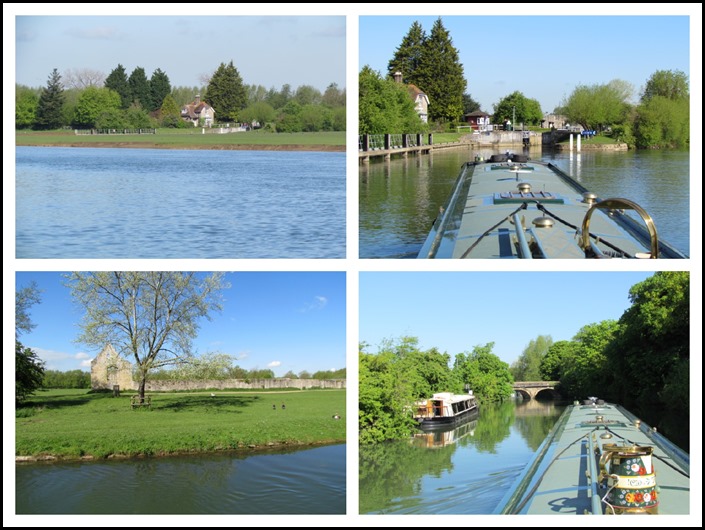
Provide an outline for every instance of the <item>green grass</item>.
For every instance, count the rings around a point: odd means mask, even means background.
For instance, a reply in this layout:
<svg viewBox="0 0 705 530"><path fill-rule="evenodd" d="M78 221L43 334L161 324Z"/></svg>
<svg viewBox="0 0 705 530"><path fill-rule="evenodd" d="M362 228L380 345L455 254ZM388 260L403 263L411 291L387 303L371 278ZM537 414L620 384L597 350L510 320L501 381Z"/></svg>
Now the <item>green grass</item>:
<svg viewBox="0 0 705 530"><path fill-rule="evenodd" d="M281 148L308 150L344 150L346 137L346 132L276 133L261 131L254 131L226 134L202 133L200 128L192 129L157 129L157 134L131 135L75 135L73 131L50 131L46 132L30 131L16 131L16 146L68 146L139 147L196 149Z"/></svg>
<svg viewBox="0 0 705 530"><path fill-rule="evenodd" d="M273 392L215 391L215 398L208 392L176 393L152 393L151 408L132 409L128 393L115 398L109 393L91 393L86 390L51 390L40 392L28 400L27 404L16 411L16 456L40 458L50 456L67 459L148 456L160 456L174 454L266 449L272 447L341 443L345 441L345 390L332 390ZM339 420L333 419L334 413L343 417Z"/></svg>
<svg viewBox="0 0 705 530"><path fill-rule="evenodd" d="M465 133L433 133L433 143L436 144L448 143L459 142L461 137L465 135Z"/></svg>

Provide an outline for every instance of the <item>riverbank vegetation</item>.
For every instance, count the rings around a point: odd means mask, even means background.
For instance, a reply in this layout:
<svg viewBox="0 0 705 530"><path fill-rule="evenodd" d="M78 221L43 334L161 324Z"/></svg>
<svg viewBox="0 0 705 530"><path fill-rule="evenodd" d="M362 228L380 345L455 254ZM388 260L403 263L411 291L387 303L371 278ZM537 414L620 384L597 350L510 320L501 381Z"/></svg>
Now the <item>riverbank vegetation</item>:
<svg viewBox="0 0 705 530"><path fill-rule="evenodd" d="M346 131L346 91L332 82L323 92L312 86L304 85L294 88L287 84L278 89L246 84L231 60L228 64L223 63L211 74L204 77L202 86L186 87L172 87L167 73L157 68L149 79L143 67L135 67L130 76L120 63L108 75L87 69L65 72L63 76L55 69L50 73L46 87L15 86L16 130L43 130L80 129L113 130L163 128L239 127L245 130L260 129L280 133Z"/></svg>
<svg viewBox="0 0 705 530"><path fill-rule="evenodd" d="M23 406L17 409L15 426L16 456L32 460L49 458L76 459L155 456L232 451L253 451L288 447L345 442L345 390L253 391L150 393L151 406L132 408L130 394L115 397L110 393L94 393L84 390L51 390L41 391L30 397Z"/></svg>
<svg viewBox="0 0 705 530"><path fill-rule="evenodd" d="M538 100L524 94L518 85L506 96L500 96L492 109L482 109L466 90L467 84L457 50L452 43L452 38L439 16L428 36L418 21L414 22L389 60L387 72L383 73L372 70L367 64L359 72L359 134L412 134L426 132L454 131L457 126L466 125L466 115L480 110L490 115L490 122L496 125L513 124L514 128L535 126L548 127L558 121L557 127L570 125L597 133L620 143L625 143L631 148L690 148L690 98L688 77L684 72L676 70L657 70L646 80L644 90L635 104L635 89L630 83L617 78L606 83L580 84L554 109L541 109ZM427 115L419 101L419 93L428 96ZM402 73L402 83L395 80L396 72ZM427 122L419 117L423 114L429 118Z"/></svg>
<svg viewBox="0 0 705 530"><path fill-rule="evenodd" d="M509 366L492 353L493 343L475 347L472 351L456 355L451 369L451 355L440 352L435 348L425 351L418 349L418 338L406 336L396 341L388 341L375 353L367 352L367 344L360 344L359 363L359 434L361 443L379 442L388 439L399 439L407 437L414 431L416 425L409 411L415 401L426 399L436 392L464 393L472 389L480 402L496 401L511 396L513 380L509 371Z"/></svg>
<svg viewBox="0 0 705 530"><path fill-rule="evenodd" d="M359 361L360 439L363 443L408 437L415 425L409 412L412 402L440 391L461 392L471 388L481 401L496 401L510 396L514 380L559 381L558 391L569 400L581 400L594 396L623 406L687 451L689 447L690 421L689 348L690 326L689 272L662 271L633 286L628 293L631 304L618 321L608 320L584 325L570 341L553 342L549 335L540 335L529 343L520 357L511 367L492 354L493 343L475 347L472 352L450 355L437 350L419 351L417 338L407 337L385 344L375 353L367 353L365 344L361 344Z"/></svg>

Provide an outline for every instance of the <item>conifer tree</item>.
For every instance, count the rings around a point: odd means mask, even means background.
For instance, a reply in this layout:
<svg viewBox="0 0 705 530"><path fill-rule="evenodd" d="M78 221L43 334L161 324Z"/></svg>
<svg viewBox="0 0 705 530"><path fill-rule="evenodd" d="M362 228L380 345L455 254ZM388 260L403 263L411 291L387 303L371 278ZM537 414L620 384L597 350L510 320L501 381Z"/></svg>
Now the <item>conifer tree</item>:
<svg viewBox="0 0 705 530"><path fill-rule="evenodd" d="M463 96L467 85L464 75L464 69L459 60L459 54L453 43L449 33L439 17L434 23L429 36L425 41L422 51L420 63L414 74L412 82L425 92L429 98L429 116L431 120L442 122L449 122L459 119L463 116L464 104Z"/></svg>
<svg viewBox="0 0 705 530"><path fill-rule="evenodd" d="M121 108L128 109L132 102L132 94L125 69L120 63L118 66L113 70L111 72L106 79L104 86L116 92L120 95L121 103Z"/></svg>
<svg viewBox="0 0 705 530"><path fill-rule="evenodd" d="M247 92L241 76L231 60L227 66L222 62L211 78L206 91L205 101L212 106L215 111L218 121L236 121L238 117L238 113L247 106Z"/></svg>
<svg viewBox="0 0 705 530"><path fill-rule="evenodd" d="M131 103L138 103L144 110L151 110L152 106L150 84L143 67L136 67L131 74L128 80L132 98Z"/></svg>
<svg viewBox="0 0 705 530"><path fill-rule="evenodd" d="M61 82L61 76L55 67L50 75L46 87L42 90L37 107L35 125L35 129L55 129L61 127L63 123L62 116L62 108L65 98L63 86Z"/></svg>
<svg viewBox="0 0 705 530"><path fill-rule="evenodd" d="M425 32L419 22L415 21L403 39L400 45L395 52L394 57L388 62L388 74L393 77L396 72L401 72L403 82L417 84L416 76L421 60L423 47L427 38Z"/></svg>
<svg viewBox="0 0 705 530"><path fill-rule="evenodd" d="M151 95L151 108L145 110L153 110L160 109L164 101L165 97L171 93L171 88L170 81L166 73L157 68L153 73L149 83Z"/></svg>

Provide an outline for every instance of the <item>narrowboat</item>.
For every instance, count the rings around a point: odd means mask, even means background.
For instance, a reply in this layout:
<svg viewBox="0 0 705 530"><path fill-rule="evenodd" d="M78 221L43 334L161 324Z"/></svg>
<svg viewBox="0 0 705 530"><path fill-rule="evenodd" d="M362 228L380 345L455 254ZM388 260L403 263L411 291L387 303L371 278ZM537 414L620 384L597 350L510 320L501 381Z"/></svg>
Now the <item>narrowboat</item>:
<svg viewBox="0 0 705 530"><path fill-rule="evenodd" d="M689 455L666 438L622 407L594 398L567 407L534 456L497 507L495 514L562 515L614 515L631 514L654 515L688 515L690 511Z"/></svg>
<svg viewBox="0 0 705 530"><path fill-rule="evenodd" d="M479 412L479 405L476 398L470 390L467 394L454 394L449 392L435 393L431 398L415 403L415 409L414 418L417 422L420 429L425 430L448 427L458 425L471 419L477 416Z"/></svg>
<svg viewBox="0 0 705 530"><path fill-rule="evenodd" d="M416 258L423 259L583 259L587 258L684 259L688 256L659 238L654 221L642 207L629 199L616 197L601 199L551 163L530 160L527 155L506 153L502 155L492 155L489 160L477 160L463 164L450 196L441 210Z"/></svg>

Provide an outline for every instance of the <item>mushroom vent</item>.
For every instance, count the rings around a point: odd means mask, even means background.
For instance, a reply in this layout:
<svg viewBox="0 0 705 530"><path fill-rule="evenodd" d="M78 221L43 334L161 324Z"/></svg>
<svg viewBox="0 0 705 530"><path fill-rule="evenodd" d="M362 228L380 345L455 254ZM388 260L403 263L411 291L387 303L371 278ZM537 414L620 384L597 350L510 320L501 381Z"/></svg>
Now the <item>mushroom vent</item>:
<svg viewBox="0 0 705 530"><path fill-rule="evenodd" d="M541 217L535 218L532 222L534 226L538 227L539 228L549 228L553 226L554 224L554 220L549 217L543 216Z"/></svg>
<svg viewBox="0 0 705 530"><path fill-rule="evenodd" d="M527 193L531 191L531 187L530 183L524 182L522 182L517 185L518 190L522 193Z"/></svg>
<svg viewBox="0 0 705 530"><path fill-rule="evenodd" d="M584 192L583 195L583 202L587 203L588 204L592 204L596 202L597 200L597 196L595 193L589 192Z"/></svg>

